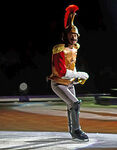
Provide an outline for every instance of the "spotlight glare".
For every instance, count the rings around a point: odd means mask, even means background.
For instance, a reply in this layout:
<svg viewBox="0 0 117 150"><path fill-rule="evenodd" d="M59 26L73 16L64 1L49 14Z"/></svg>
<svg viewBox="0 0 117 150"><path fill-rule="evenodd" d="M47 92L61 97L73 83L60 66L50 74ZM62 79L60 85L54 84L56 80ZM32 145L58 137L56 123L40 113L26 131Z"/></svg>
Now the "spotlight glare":
<svg viewBox="0 0 117 150"><path fill-rule="evenodd" d="M22 91L26 91L28 87L26 83L24 82L20 84L19 89Z"/></svg>

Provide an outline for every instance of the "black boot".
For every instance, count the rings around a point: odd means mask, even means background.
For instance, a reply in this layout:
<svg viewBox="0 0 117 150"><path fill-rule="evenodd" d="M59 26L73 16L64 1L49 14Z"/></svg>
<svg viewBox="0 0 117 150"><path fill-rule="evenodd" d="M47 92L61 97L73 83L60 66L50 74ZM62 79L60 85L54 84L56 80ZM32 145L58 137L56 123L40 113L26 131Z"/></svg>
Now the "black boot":
<svg viewBox="0 0 117 150"><path fill-rule="evenodd" d="M85 142L89 141L89 139L85 132L84 132L80 129L76 129L72 137L74 139L78 139L80 141L85 141Z"/></svg>
<svg viewBox="0 0 117 150"><path fill-rule="evenodd" d="M78 139L80 141L88 141L88 136L81 130L79 120L80 106L80 102L79 101L74 103L72 108L69 110L68 111L68 119L69 127L69 131L73 139Z"/></svg>

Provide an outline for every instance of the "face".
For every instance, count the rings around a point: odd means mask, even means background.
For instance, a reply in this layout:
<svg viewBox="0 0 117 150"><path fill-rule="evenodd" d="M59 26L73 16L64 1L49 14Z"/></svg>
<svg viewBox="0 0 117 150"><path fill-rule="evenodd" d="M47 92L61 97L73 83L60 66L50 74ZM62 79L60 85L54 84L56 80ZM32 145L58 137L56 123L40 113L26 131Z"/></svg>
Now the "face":
<svg viewBox="0 0 117 150"><path fill-rule="evenodd" d="M68 40L71 45L76 44L78 40L78 35L75 33L69 32L67 35Z"/></svg>

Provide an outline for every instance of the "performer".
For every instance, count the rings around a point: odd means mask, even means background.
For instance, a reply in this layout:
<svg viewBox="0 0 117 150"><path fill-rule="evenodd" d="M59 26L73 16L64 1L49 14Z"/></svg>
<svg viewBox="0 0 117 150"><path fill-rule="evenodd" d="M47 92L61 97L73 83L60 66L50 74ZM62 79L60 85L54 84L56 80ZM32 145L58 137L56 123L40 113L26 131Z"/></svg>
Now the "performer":
<svg viewBox="0 0 117 150"><path fill-rule="evenodd" d="M73 22L74 22L75 13L79 8L78 6L74 5L69 5L66 9L66 11L64 21L64 25L65 29L63 38L64 42L64 44L59 44L54 46L52 52L52 73L49 78L51 81L51 86L53 91L67 104L68 120L69 127L69 131L73 139L74 138L83 141L88 141L88 137L85 132L82 131L80 125L79 120L80 104L80 100L77 99L75 92L74 84L78 83L82 84L86 83L85 82L89 77L89 75L85 72L81 72L79 71L77 72L75 64L76 62L77 52L80 47L81 46L77 43L79 36L80 36L77 28L74 24Z"/></svg>

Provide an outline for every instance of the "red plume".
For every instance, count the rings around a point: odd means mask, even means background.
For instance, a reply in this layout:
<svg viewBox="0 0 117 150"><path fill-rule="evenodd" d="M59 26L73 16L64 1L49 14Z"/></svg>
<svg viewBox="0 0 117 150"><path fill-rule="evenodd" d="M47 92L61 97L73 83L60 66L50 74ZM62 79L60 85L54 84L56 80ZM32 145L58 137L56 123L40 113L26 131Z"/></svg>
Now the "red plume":
<svg viewBox="0 0 117 150"><path fill-rule="evenodd" d="M78 9L79 11L79 7L75 5L70 5L65 9L66 11L64 19L64 28L66 28L69 15L72 13L75 13Z"/></svg>

